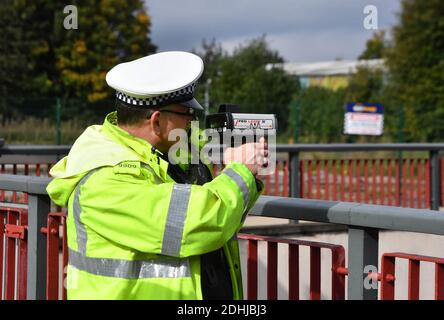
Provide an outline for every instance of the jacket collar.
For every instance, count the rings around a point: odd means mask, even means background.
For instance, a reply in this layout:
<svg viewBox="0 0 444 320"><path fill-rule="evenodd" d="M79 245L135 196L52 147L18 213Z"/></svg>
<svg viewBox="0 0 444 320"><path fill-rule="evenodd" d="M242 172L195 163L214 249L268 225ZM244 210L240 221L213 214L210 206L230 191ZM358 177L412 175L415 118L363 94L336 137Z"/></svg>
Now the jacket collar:
<svg viewBox="0 0 444 320"><path fill-rule="evenodd" d="M105 119L103 125L103 133L116 142L129 148L139 155L144 163L148 164L161 176L167 178L168 162L162 159L162 153L145 140L134 136L117 126L117 112L115 111L108 114Z"/></svg>

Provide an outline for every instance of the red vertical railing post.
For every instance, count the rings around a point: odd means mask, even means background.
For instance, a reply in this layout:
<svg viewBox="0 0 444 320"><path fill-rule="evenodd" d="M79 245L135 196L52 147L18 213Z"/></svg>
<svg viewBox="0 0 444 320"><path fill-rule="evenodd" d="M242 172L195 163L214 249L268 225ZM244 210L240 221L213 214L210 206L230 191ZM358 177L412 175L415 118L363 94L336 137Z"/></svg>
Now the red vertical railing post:
<svg viewBox="0 0 444 320"><path fill-rule="evenodd" d="M435 300L444 300L444 264L440 263L435 263Z"/></svg>
<svg viewBox="0 0 444 320"><path fill-rule="evenodd" d="M419 298L419 290L420 268L420 261L418 260L409 259L408 280L408 299L411 300L418 300Z"/></svg>
<svg viewBox="0 0 444 320"><path fill-rule="evenodd" d="M12 193L12 202L15 203L17 202L17 193L18 192L14 191ZM13 164L13 170L12 174L15 175L17 174L17 164Z"/></svg>
<svg viewBox="0 0 444 320"><path fill-rule="evenodd" d="M388 179L387 180L387 184L388 200L387 205L391 206L392 204L392 198L393 194L392 185L392 159L388 159L387 164L387 175Z"/></svg>
<svg viewBox="0 0 444 320"><path fill-rule="evenodd" d="M440 178L441 184L440 188L441 190L441 198L440 196L441 202L441 206L444 207L444 156L441 160L440 165L441 165L440 170L441 177Z"/></svg>
<svg viewBox="0 0 444 320"><path fill-rule="evenodd" d="M289 266L288 272L289 286L289 300L299 300L299 245L290 244L288 245L289 255L289 262L288 260Z"/></svg>
<svg viewBox="0 0 444 320"><path fill-rule="evenodd" d="M312 160L308 160L307 163L308 182L307 198L312 198Z"/></svg>
<svg viewBox="0 0 444 320"><path fill-rule="evenodd" d="M36 163L36 176L40 176L41 174L41 170L39 162L37 165Z"/></svg>
<svg viewBox="0 0 444 320"><path fill-rule="evenodd" d="M345 201L344 185L345 185L344 161L342 158L340 161L340 171L341 177L340 194L340 201Z"/></svg>
<svg viewBox="0 0 444 320"><path fill-rule="evenodd" d="M410 171L410 180L409 178L410 184L410 194L409 207L412 208L418 208L417 204L416 206L415 203L414 198L414 194L415 176L414 172L415 168L414 163L415 163L415 159L410 159L409 167Z"/></svg>
<svg viewBox="0 0 444 320"><path fill-rule="evenodd" d="M332 161L333 185L333 200L336 201L337 199L337 167L336 169L337 161L335 160Z"/></svg>
<svg viewBox="0 0 444 320"><path fill-rule="evenodd" d="M68 256L67 235L67 234L66 216L62 218L63 227L62 244L62 259L63 263L62 282L62 299L65 300L67 299L67 293L66 286L67 282L66 275L67 277Z"/></svg>
<svg viewBox="0 0 444 320"><path fill-rule="evenodd" d="M4 299L3 298L3 262L5 258L4 253L4 245L5 225L5 217L6 219L5 213L6 213L4 209L0 208L0 256L1 260L0 265L0 300Z"/></svg>
<svg viewBox="0 0 444 320"><path fill-rule="evenodd" d="M324 163L324 182L325 194L324 198L325 200L329 200L330 197L329 192L329 160L325 160Z"/></svg>
<svg viewBox="0 0 444 320"><path fill-rule="evenodd" d="M365 159L364 162L364 199L365 203L369 203L369 188L368 171L368 159Z"/></svg>
<svg viewBox="0 0 444 320"><path fill-rule="evenodd" d="M429 159L426 159L424 163L425 168L425 174L426 178L425 183L425 187L426 191L425 198L427 208L431 207L430 206L430 164Z"/></svg>
<svg viewBox="0 0 444 320"><path fill-rule="evenodd" d="M380 159L379 164L379 173L380 171L379 178L380 185L379 190L380 188L379 204L384 205L385 203L385 189L384 178L385 174L384 159Z"/></svg>
<svg viewBox="0 0 444 320"><path fill-rule="evenodd" d="M257 257L258 253L257 246L257 240L248 240L247 266L247 294L248 300L257 300L258 286L258 264Z"/></svg>
<svg viewBox="0 0 444 320"><path fill-rule="evenodd" d="M5 200L5 192L4 190L0 190L0 201L4 202L3 201ZM6 173L5 172L5 164L1 164L0 169L0 174Z"/></svg>
<svg viewBox="0 0 444 320"><path fill-rule="evenodd" d="M349 184L349 189L348 187L349 195L349 201L352 202L353 202L353 161L354 163L353 159L349 159L348 162L348 166Z"/></svg>
<svg viewBox="0 0 444 320"><path fill-rule="evenodd" d="M310 300L320 300L321 288L321 271L320 262L321 264L320 248L316 247L310 247Z"/></svg>
<svg viewBox="0 0 444 320"><path fill-rule="evenodd" d="M299 173L299 183L300 189L298 197L303 198L304 198L304 189L305 191L304 182L304 170L305 166L304 165L305 161L301 160L299 162L299 169L298 167ZM288 164L287 167L287 175L289 175L288 168ZM287 193L288 195L288 190Z"/></svg>
<svg viewBox="0 0 444 320"><path fill-rule="evenodd" d="M321 193L320 172L321 160L317 160L315 163L316 167L316 199L321 199Z"/></svg>
<svg viewBox="0 0 444 320"><path fill-rule="evenodd" d="M277 268L278 260L277 262L278 252L278 243L269 241L267 244L267 300L277 300Z"/></svg>
<svg viewBox="0 0 444 320"><path fill-rule="evenodd" d="M422 159L418 159L417 166L417 207L420 208L424 208L423 202L422 199L422 185L423 181L422 172L422 164L423 160Z"/></svg>
<svg viewBox="0 0 444 320"><path fill-rule="evenodd" d="M376 204L377 202L377 197L376 190L377 192L376 174L376 169L377 171L376 164L376 160L373 159L372 162L372 204Z"/></svg>
<svg viewBox="0 0 444 320"><path fill-rule="evenodd" d="M373 204L377 204L378 203L377 199L377 195L376 193L377 189L376 178L376 173L377 167L376 169L376 164L378 160L372 160L372 202Z"/></svg>
<svg viewBox="0 0 444 320"><path fill-rule="evenodd" d="M283 195L284 197L288 197L289 196L288 191L288 173L289 175L288 166L288 161L284 161L283 164ZM302 189L302 184L301 187Z"/></svg>
<svg viewBox="0 0 444 320"><path fill-rule="evenodd" d="M265 180L266 178L265 187L265 195L269 195L270 193L270 175L266 175Z"/></svg>
<svg viewBox="0 0 444 320"><path fill-rule="evenodd" d="M48 300L58 300L59 274L59 226L58 217L49 214L48 219L46 231L47 239L47 250L46 287L46 294Z"/></svg>
<svg viewBox="0 0 444 320"><path fill-rule="evenodd" d="M5 300L13 300L15 297L15 282L16 252L16 238L7 235L6 240L6 250L5 273ZM17 215L9 210L7 212L7 225L17 225Z"/></svg>
<svg viewBox="0 0 444 320"><path fill-rule="evenodd" d="M408 184L407 177L407 160L405 159L403 159L402 164L402 179L403 183L402 190L402 206L405 207L407 206L407 188Z"/></svg>
<svg viewBox="0 0 444 320"><path fill-rule="evenodd" d="M345 300L345 275L338 272L341 269L345 269L345 251L343 247L338 247L332 250L332 300Z"/></svg>
<svg viewBox="0 0 444 320"><path fill-rule="evenodd" d="M27 287L27 238L23 236L23 239L18 239L19 243L19 252L17 282L18 289L17 292L17 298L20 300L25 300L27 292L26 293ZM26 211L20 211L19 218L19 226L27 227L28 223L28 216Z"/></svg>
<svg viewBox="0 0 444 320"><path fill-rule="evenodd" d="M357 192L356 196L356 200L357 202L361 202L361 183L360 179L361 175L361 162L359 158L357 161L356 159L356 192Z"/></svg>
<svg viewBox="0 0 444 320"><path fill-rule="evenodd" d="M387 256L383 255L382 259L381 268L381 300L394 300L395 284L388 276L389 275L395 276L395 257Z"/></svg>
<svg viewBox="0 0 444 320"><path fill-rule="evenodd" d="M400 195L401 182L400 181L400 172L399 168L400 164L399 165L399 160L395 160L395 174L396 178L395 185L395 205L397 206L401 206Z"/></svg>

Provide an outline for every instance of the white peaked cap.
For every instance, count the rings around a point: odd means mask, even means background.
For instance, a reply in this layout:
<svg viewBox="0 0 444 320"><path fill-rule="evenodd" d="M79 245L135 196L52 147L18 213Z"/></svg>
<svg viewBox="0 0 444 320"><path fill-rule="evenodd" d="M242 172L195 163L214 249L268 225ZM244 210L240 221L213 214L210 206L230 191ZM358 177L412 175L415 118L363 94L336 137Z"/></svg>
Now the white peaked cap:
<svg viewBox="0 0 444 320"><path fill-rule="evenodd" d="M129 105L148 108L153 107L160 107L172 104L180 104L198 110L203 110L203 108L194 98L194 93L197 81L202 74L204 66L202 59L198 56L189 52L175 51L170 51L153 54L130 62L118 64L109 71L106 76L106 81L108 85L116 90L116 95L117 99Z"/></svg>

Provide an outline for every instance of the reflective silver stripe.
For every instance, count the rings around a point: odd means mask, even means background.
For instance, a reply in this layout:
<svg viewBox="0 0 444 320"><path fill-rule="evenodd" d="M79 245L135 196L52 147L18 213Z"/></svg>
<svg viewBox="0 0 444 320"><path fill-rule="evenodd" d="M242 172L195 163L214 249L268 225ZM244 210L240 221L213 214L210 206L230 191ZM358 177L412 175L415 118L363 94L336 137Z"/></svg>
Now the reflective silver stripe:
<svg viewBox="0 0 444 320"><path fill-rule="evenodd" d="M170 200L168 211L162 246L162 254L164 255L176 257L180 255L181 244L184 226L191 190L191 185L181 184L174 184Z"/></svg>
<svg viewBox="0 0 444 320"><path fill-rule="evenodd" d="M81 211L80 198L80 188L97 169L91 171L81 179L76 188L73 205L74 217L78 250L81 253L86 253L87 234L85 228L84 224L80 220Z"/></svg>
<svg viewBox="0 0 444 320"><path fill-rule="evenodd" d="M169 278L190 277L191 275L190 267L188 259L182 259L162 257L158 259L139 261L133 261L118 259L100 258L88 257L73 250L69 250L69 264L75 268L95 275L127 279L163 278Z"/></svg>
<svg viewBox="0 0 444 320"><path fill-rule="evenodd" d="M237 172L230 168L229 168L222 170L222 173L227 175L236 182L236 183L240 188L243 194L244 208L245 209L248 205L250 198L249 190L247 185L243 179Z"/></svg>

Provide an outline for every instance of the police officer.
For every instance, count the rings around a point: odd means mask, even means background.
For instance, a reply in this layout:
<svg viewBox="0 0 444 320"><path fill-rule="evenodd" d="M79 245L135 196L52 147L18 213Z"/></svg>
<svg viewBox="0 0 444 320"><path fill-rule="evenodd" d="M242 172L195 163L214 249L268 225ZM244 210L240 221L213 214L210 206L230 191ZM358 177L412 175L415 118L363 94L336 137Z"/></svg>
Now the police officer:
<svg viewBox="0 0 444 320"><path fill-rule="evenodd" d="M167 138L172 129L187 129L196 112L203 109L193 96L196 84L203 71L203 61L192 53L172 51L155 54L116 66L107 73L107 84L116 90L116 111L108 114L103 124L88 127L72 146L70 153L52 168L51 174L54 178L46 190L55 203L68 208L67 224L69 257L67 276L68 299L242 299L242 285L238 246L235 236L241 226L246 213L259 196L261 185L255 177L259 167L267 161L266 146L263 141L228 149L224 154L225 169L213 179L210 169L202 163L185 166L170 163L167 152L175 142Z"/></svg>

